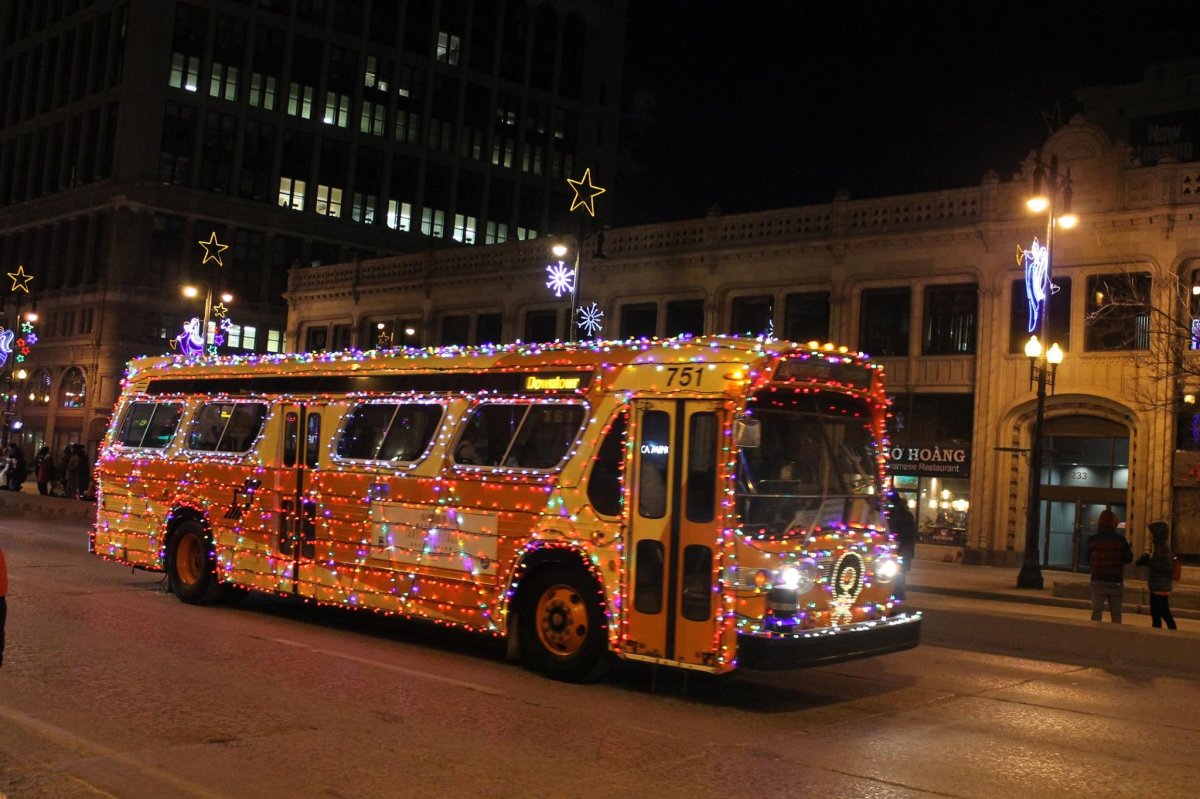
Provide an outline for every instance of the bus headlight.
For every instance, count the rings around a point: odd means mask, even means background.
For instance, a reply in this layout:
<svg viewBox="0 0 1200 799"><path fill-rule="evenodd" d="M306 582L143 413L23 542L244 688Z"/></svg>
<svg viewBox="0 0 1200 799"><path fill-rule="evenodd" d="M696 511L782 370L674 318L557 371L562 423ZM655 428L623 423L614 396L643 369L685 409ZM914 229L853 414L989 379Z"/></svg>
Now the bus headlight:
<svg viewBox="0 0 1200 799"><path fill-rule="evenodd" d="M803 562L796 565L791 565L781 568L776 575L776 585L781 588L803 594L811 590L817 581L818 573L815 564L808 562Z"/></svg>
<svg viewBox="0 0 1200 799"><path fill-rule="evenodd" d="M876 578L882 583L887 583L894 579L900 572L900 564L893 558L887 557L876 560L874 571Z"/></svg>

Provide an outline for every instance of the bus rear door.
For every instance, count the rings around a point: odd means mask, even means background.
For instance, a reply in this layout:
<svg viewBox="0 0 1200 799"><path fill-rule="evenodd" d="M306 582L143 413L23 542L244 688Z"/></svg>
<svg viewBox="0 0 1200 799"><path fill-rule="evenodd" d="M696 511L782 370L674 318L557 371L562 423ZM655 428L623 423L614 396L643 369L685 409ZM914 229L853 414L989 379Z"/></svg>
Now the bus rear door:
<svg viewBox="0 0 1200 799"><path fill-rule="evenodd" d="M628 651L631 655L700 666L714 666L718 647L719 608L716 587L716 550L720 521L718 503L721 466L718 456L723 410L721 402L682 400L645 400L634 402L634 445L630 485L631 515L631 567L627 629Z"/></svg>
<svg viewBox="0 0 1200 799"><path fill-rule="evenodd" d="M278 499L276 554L279 562L276 571L276 590L308 595L312 592L301 587L312 583L317 519L317 507L313 482L319 463L322 417L319 407L303 404L284 404L278 411L282 417L282 430L273 467L267 471L271 480L270 489Z"/></svg>

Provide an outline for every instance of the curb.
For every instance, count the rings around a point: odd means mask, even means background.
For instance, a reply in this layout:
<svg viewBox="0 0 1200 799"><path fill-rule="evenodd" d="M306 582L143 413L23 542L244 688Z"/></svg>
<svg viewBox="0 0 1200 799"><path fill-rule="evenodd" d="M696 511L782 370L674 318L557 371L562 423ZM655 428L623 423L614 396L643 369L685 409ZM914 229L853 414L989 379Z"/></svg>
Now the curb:
<svg viewBox="0 0 1200 799"><path fill-rule="evenodd" d="M1167 631L1138 626L1056 619L1034 616L948 608L923 609L922 644L1091 666L1140 668L1192 680L1197 680L1196 662L1200 662L1200 634L1180 631ZM918 609L920 602L912 602Z"/></svg>
<svg viewBox="0 0 1200 799"><path fill-rule="evenodd" d="M45 496L35 493L0 490L0 509L49 516L72 518L88 521L95 519L96 503L69 499L64 497L55 497Z"/></svg>

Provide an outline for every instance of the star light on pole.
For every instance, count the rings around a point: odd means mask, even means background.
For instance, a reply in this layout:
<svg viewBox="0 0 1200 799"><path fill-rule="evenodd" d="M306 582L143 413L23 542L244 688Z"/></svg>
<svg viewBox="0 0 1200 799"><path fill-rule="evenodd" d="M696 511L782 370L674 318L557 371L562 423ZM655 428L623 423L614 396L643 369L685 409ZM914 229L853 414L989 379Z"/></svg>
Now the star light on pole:
<svg viewBox="0 0 1200 799"><path fill-rule="evenodd" d="M583 310L577 308L581 276L581 254L586 232L586 220L581 217L575 244L574 265L568 269L564 260L546 267L551 277L547 284L559 298L564 293L570 293L570 312L567 327L568 341L576 341L576 327L586 330L600 330L599 320L603 315L588 317L585 325ZM595 199L607 190L593 183L589 166L579 180L568 178L567 183L575 193L568 212L574 212L582 208L591 218L595 217ZM562 259L568 252L566 245L560 244L552 248L556 257ZM593 303L594 310L599 313L599 308Z"/></svg>
<svg viewBox="0 0 1200 799"><path fill-rule="evenodd" d="M13 419L15 415L14 370L17 363L25 362L30 353L30 346L38 342L33 324L37 318L36 312L30 311L23 319L21 314L22 294L28 295L30 291L29 285L35 276L25 272L23 265L19 265L17 271L6 273L12 282L10 290L14 306L12 318L4 320L8 328L0 326L0 368L6 368L4 387L3 429L0 433L0 446L8 447L10 429L15 429Z"/></svg>
<svg viewBox="0 0 1200 799"><path fill-rule="evenodd" d="M198 242L205 250L201 266L206 264L210 261L215 261L219 267L223 267L223 261L221 257L221 253L229 248L229 245L220 244L217 240L216 233L212 232L208 241L200 240Z"/></svg>
<svg viewBox="0 0 1200 799"><path fill-rule="evenodd" d="M573 212L578 208L583 207L591 217L595 217L595 198L606 192L606 189L593 185L590 168L586 168L581 180L567 179L568 183L574 191L575 195L569 210Z"/></svg>

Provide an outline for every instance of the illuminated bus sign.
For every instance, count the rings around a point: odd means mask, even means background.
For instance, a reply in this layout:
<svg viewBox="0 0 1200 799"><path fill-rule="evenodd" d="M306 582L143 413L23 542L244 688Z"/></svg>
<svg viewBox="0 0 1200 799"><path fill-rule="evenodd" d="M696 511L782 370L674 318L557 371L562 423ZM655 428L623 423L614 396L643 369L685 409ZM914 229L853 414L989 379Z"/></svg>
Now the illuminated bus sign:
<svg viewBox="0 0 1200 799"><path fill-rule="evenodd" d="M793 359L782 362L774 374L774 381L796 381L840 384L860 389L867 389L870 385L872 369L865 365L854 363L833 363L825 360L801 359Z"/></svg>
<svg viewBox="0 0 1200 799"><path fill-rule="evenodd" d="M524 384L525 390L534 391L571 391L580 389L584 377L579 374L559 374L557 375L527 375Z"/></svg>

